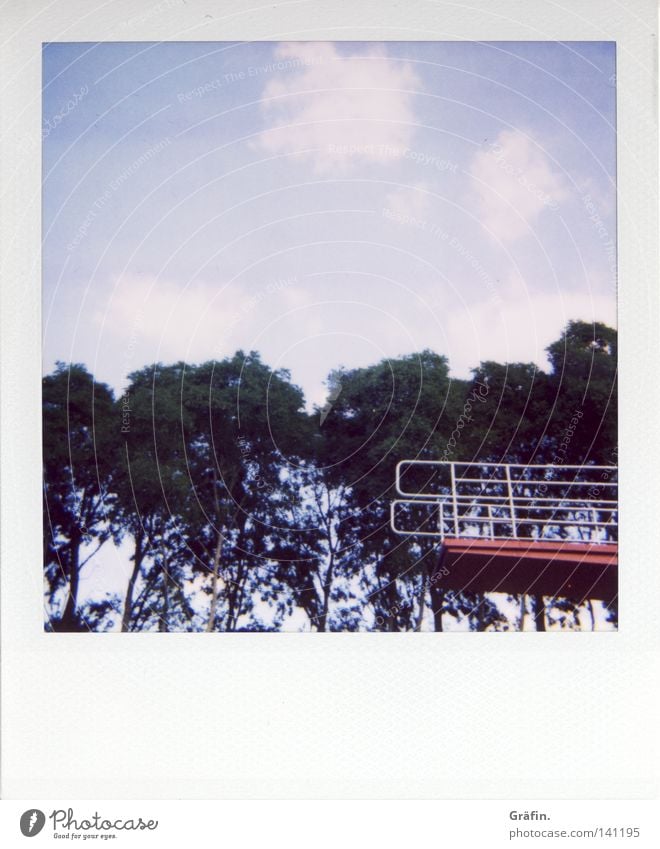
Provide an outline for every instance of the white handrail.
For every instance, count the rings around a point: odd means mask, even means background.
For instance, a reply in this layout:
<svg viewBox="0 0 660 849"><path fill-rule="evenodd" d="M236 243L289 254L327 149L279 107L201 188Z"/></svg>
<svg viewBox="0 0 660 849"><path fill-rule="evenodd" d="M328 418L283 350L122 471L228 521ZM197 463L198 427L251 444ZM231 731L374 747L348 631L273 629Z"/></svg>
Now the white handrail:
<svg viewBox="0 0 660 849"><path fill-rule="evenodd" d="M567 540L579 541L572 533L592 542L611 542L617 538L618 500L601 496L616 495L617 467L596 465L567 466L454 462L419 460L402 460L396 466L396 490L401 497L392 502L390 520L391 529L398 534L443 537L474 536L474 529L481 537L520 539L543 539L564 532ZM448 471L449 485L445 484L442 492L410 491L404 489L401 482L402 469L415 466L433 466ZM438 509L438 531L418 530L428 525L428 519L419 520L416 527L401 527L397 521L403 513L409 517L423 515L425 509ZM480 470L480 477L461 477L461 470L469 471ZM460 491L465 487L478 486L478 491ZM564 487L560 492L552 493L551 487ZM521 488L523 493L538 490L540 494L520 494ZM495 478L495 469L501 476Z"/></svg>

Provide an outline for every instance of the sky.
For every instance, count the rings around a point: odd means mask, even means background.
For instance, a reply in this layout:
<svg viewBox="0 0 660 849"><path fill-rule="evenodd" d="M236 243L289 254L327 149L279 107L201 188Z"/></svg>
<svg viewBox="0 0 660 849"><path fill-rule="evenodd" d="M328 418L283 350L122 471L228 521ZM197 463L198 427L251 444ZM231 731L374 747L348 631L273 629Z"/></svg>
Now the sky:
<svg viewBox="0 0 660 849"><path fill-rule="evenodd" d="M340 366L352 368L428 348L448 357L452 376L465 378L480 361L533 362L548 369L545 350L571 318L616 323L616 218L615 47L613 43L346 42L342 43L109 43L44 44L43 55L43 292L44 370L50 372L56 360L83 362L98 379L122 393L129 372L155 362L218 360L238 350L258 350L270 368L288 368L310 404L323 404L329 371Z"/></svg>

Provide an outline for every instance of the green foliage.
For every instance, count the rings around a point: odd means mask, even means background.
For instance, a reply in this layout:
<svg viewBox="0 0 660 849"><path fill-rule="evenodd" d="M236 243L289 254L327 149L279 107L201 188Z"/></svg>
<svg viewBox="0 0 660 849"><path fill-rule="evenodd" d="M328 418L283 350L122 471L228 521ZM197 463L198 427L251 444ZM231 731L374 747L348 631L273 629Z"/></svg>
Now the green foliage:
<svg viewBox="0 0 660 849"><path fill-rule="evenodd" d="M438 556L432 540L395 536L388 525L397 463L412 459L537 463L616 463L616 332L604 325L573 321L548 349L551 368L547 373L529 363L481 362L470 380L451 379L447 358L428 350L361 368L332 370L327 382L328 401L308 415L302 393L286 371L271 372L255 351L201 364L155 364L130 374L125 392L116 401L110 388L96 382L83 365L59 365L44 381L44 555L49 627L63 630L123 628L129 630L280 630L289 617L316 630L406 630L419 628L430 604L436 629L453 620L476 630L520 627L526 600L508 599L523 611L518 619L500 608L498 598L443 592L430 581ZM109 539L131 545L132 569L125 598L78 600L80 575L87 559ZM547 621L574 628L584 614L569 600L556 600ZM579 425L567 430L578 409ZM424 485L441 485L443 480L429 478Z"/></svg>
<svg viewBox="0 0 660 849"><path fill-rule="evenodd" d="M95 382L84 366L75 364L68 366L60 362L53 373L43 379L44 538L44 567L48 586L47 603L52 612L51 627L78 630L84 627L80 617L77 597L81 564L81 550L84 545L99 547L109 539L115 530L116 481L118 464L113 436L114 395L107 386Z"/></svg>
<svg viewBox="0 0 660 849"><path fill-rule="evenodd" d="M617 332L603 324L571 321L559 340L547 348L552 368L552 383L555 402L552 418L555 436L578 409L582 413L579 430L571 441L565 462L573 463L616 464L617 447Z"/></svg>

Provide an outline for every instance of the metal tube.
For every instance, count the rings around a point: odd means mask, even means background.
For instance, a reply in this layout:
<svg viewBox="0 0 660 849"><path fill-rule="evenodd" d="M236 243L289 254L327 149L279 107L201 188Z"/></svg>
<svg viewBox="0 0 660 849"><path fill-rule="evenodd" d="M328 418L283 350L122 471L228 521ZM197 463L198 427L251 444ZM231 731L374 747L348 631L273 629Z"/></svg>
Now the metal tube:
<svg viewBox="0 0 660 849"><path fill-rule="evenodd" d="M452 462L450 466L451 478L451 486L453 503L454 525L454 533L457 538L459 537L458 510L456 486L455 467L454 469L455 464Z"/></svg>
<svg viewBox="0 0 660 849"><path fill-rule="evenodd" d="M514 539L518 537L515 510L515 506L512 485L510 470L510 466L507 464L505 468L506 470L506 478L509 496L509 501L512 529L512 536Z"/></svg>

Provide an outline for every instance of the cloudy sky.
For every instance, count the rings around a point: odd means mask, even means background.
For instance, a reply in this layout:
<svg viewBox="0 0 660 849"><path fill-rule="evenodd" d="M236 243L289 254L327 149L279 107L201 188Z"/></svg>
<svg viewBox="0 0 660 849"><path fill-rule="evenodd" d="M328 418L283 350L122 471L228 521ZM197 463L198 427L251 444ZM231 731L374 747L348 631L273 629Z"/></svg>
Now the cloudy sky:
<svg viewBox="0 0 660 849"><path fill-rule="evenodd" d="M84 362L95 375L121 392L128 372L154 361L202 361L256 348L272 368L289 368L310 402L323 402L327 372L340 365L352 367L427 348L448 355L453 375L464 378L481 360L532 361L547 367L544 350L571 317L616 323L615 51L612 43L277 43L51 44L43 47L44 367L48 372L56 360Z"/></svg>

